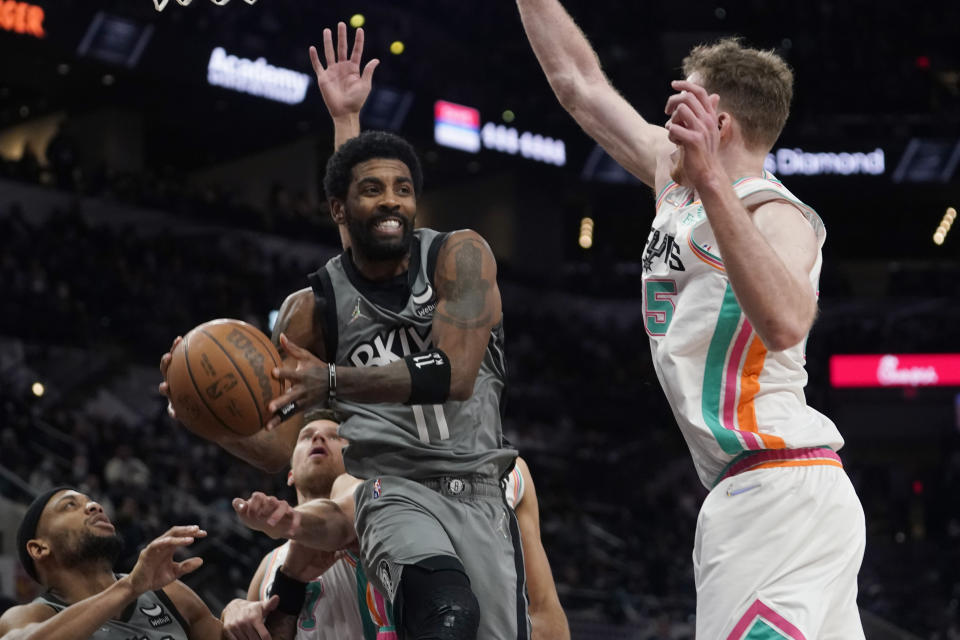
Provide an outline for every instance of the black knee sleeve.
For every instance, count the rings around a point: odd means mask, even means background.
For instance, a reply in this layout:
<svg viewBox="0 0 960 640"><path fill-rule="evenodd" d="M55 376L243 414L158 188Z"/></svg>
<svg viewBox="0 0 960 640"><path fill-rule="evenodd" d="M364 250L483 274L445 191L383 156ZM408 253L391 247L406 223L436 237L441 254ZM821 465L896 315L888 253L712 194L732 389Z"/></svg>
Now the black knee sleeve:
<svg viewBox="0 0 960 640"><path fill-rule="evenodd" d="M445 556L434 556L413 565L404 566L399 585L395 607L402 640L476 640L478 631L480 613L478 602L470 587L470 583L462 565L456 558Z"/></svg>

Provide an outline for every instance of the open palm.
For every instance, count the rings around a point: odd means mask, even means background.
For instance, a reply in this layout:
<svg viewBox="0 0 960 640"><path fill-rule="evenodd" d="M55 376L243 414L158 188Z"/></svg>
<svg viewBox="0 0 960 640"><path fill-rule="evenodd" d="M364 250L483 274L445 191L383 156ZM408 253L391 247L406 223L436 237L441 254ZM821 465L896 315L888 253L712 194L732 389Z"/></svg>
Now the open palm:
<svg viewBox="0 0 960 640"><path fill-rule="evenodd" d="M348 58L347 28L344 22L338 22L337 47L334 51L331 29L323 29L323 43L326 68L321 64L316 47L309 47L309 54L323 99L331 116L335 118L346 115L359 113L371 90L373 73L379 63L377 59L370 60L361 71L361 62L364 43L364 29L357 29L353 49Z"/></svg>

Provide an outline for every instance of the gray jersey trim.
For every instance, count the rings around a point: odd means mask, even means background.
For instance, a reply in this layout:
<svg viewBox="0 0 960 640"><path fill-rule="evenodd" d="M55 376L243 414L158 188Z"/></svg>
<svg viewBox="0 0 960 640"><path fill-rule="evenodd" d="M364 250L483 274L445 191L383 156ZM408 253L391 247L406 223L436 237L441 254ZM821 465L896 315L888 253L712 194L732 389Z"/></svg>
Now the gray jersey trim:
<svg viewBox="0 0 960 640"><path fill-rule="evenodd" d="M315 272L308 275L308 279L314 294L314 324L320 326L324 337L325 359L329 362L335 362L338 345L339 331L336 300L335 294L329 273L324 265ZM345 258L346 254L341 254Z"/></svg>

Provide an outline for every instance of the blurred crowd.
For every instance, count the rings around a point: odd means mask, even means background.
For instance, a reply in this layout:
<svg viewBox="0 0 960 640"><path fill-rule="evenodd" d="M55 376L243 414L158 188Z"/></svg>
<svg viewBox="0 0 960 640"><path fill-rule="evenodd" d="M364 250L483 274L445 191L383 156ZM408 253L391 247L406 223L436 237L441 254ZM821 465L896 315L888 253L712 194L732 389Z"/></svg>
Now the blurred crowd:
<svg viewBox="0 0 960 640"><path fill-rule="evenodd" d="M68 482L102 501L129 545L120 567L131 567L139 546L171 525L198 522L213 534L194 549L207 561L189 580L215 611L244 589L261 556L274 543L237 525L230 499L259 489L290 498L283 477L266 476L178 427L166 415L155 364L174 336L216 316L240 317L264 328L285 294L303 286L305 276L337 251L333 243L319 243L311 259L286 255L247 235L220 228L188 233L172 221L169 230L148 234L134 225L92 224L77 205L34 217L28 203L0 203L0 277L5 295L0 334L7 352L23 354L0 368L0 458L2 495L26 502L31 492ZM691 554L695 521L704 494L653 372L639 306L628 299L590 299L567 292L538 289L506 278L502 283L509 375L504 430L530 464L538 488L544 544L576 637L607 637L604 625L622 625L644 640L691 638L694 601ZM960 524L955 497L960 491L960 434L948 429L928 448L933 460L918 492L913 467L897 467L897 458L862 441L844 458L867 512L869 543L861 577L861 608L926 639L960 638ZM884 307L854 304L826 295L808 353L814 378L808 391L816 407L828 401L825 358L832 352L940 349L958 319L955 303L915 292L914 298ZM105 389L128 405L124 411L91 411L91 399ZM23 370L58 381L42 399L31 394Z"/></svg>

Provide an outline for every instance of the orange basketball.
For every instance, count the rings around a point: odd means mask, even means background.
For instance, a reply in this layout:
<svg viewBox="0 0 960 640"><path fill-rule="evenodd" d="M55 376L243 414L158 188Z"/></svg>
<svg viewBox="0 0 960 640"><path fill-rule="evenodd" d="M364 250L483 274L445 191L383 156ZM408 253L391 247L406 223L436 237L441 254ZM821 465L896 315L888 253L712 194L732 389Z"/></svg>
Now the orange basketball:
<svg viewBox="0 0 960 640"><path fill-rule="evenodd" d="M258 432L269 419L268 403L282 392L281 382L272 376L271 370L281 364L281 358L271 341L254 326L238 320L218 319L199 325L188 333L173 352L167 376L171 401L178 419L191 431L212 441L243 437Z"/></svg>

